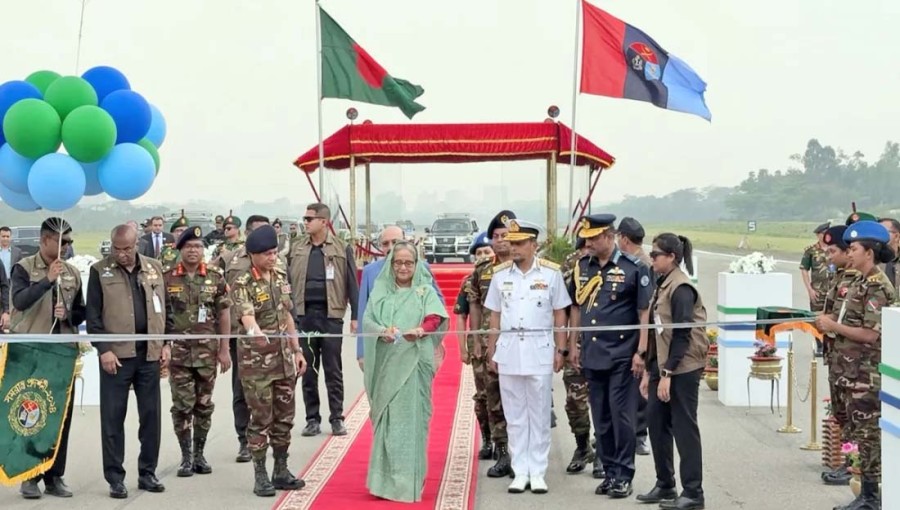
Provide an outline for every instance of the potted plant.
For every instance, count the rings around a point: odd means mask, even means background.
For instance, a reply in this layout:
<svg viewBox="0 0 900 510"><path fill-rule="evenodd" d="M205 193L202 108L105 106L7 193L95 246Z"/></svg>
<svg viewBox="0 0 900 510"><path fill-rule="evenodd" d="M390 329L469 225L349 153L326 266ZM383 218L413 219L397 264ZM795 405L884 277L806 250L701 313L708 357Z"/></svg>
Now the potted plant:
<svg viewBox="0 0 900 510"><path fill-rule="evenodd" d="M860 472L859 468L860 464L860 460L858 446L856 443L848 442L842 445L841 450L842 453L845 457L848 469L852 475L852 477L849 484L854 496L859 496L861 488Z"/></svg>
<svg viewBox="0 0 900 510"><path fill-rule="evenodd" d="M704 380L711 391L718 391L718 353L717 346L718 330L713 328L707 329L707 336L709 343L709 347L707 355L706 366L704 370Z"/></svg>
<svg viewBox="0 0 900 510"><path fill-rule="evenodd" d="M780 374L782 370L781 364L782 358L776 355L778 349L774 344L770 344L766 342L755 341L756 351L753 356L750 356L751 362L751 374L764 377L771 378L776 374Z"/></svg>

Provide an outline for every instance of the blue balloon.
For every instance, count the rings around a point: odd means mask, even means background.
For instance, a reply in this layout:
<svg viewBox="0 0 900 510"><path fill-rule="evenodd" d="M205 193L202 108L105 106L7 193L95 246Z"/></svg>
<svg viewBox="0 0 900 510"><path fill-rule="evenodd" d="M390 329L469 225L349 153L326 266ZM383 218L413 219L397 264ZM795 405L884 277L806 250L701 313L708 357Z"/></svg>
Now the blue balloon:
<svg viewBox="0 0 900 510"><path fill-rule="evenodd" d="M126 143L136 143L147 135L151 122L151 109L146 100L139 94L130 90L119 90L108 95L100 104L101 108L111 115L117 127L117 144Z"/></svg>
<svg viewBox="0 0 900 510"><path fill-rule="evenodd" d="M131 86L125 75L116 69L108 66L97 66L86 71L82 74L82 78L92 85L98 97L98 103L101 103L110 94L119 90L130 90Z"/></svg>
<svg viewBox="0 0 900 510"><path fill-rule="evenodd" d="M29 98L40 99L44 99L39 89L30 83L24 81L16 80L3 83L0 87L0 145L4 144L6 141L2 131L2 122L8 109L14 104L20 100Z"/></svg>
<svg viewBox="0 0 900 510"><path fill-rule="evenodd" d="M29 172L35 160L20 155L8 144L3 144L0 148L0 183L5 186L11 191L18 193L28 193L27 179Z"/></svg>
<svg viewBox="0 0 900 510"><path fill-rule="evenodd" d="M86 182L85 175L80 163L68 155L57 153L51 153L40 158L34 163L28 177L28 188L31 196L36 203L45 209L53 211L64 211L75 206L84 194Z"/></svg>
<svg viewBox="0 0 900 510"><path fill-rule="evenodd" d="M0 184L0 199L7 205L16 210L26 212L38 210L40 207L31 197L28 193L17 193L8 189L5 185Z"/></svg>
<svg viewBox="0 0 900 510"><path fill-rule="evenodd" d="M99 162L95 162L93 163L81 163L85 175L86 183L84 195L87 196L94 196L103 193L103 189L99 181L98 172L99 166Z"/></svg>
<svg viewBox="0 0 900 510"><path fill-rule="evenodd" d="M106 157L99 162L98 177L104 191L113 198L120 200L132 200L141 196L149 190L155 178L155 163L149 152L137 144L126 143L115 146Z"/></svg>
<svg viewBox="0 0 900 510"><path fill-rule="evenodd" d="M152 104L150 105L152 117L151 125L145 137L158 148L160 148L166 137L167 127L166 122L160 111Z"/></svg>

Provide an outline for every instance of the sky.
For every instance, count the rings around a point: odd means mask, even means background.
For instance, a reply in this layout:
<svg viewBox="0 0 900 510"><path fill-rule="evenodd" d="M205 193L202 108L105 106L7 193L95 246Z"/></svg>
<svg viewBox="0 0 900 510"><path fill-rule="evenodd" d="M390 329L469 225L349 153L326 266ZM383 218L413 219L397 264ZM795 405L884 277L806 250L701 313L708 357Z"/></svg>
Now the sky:
<svg viewBox="0 0 900 510"><path fill-rule="evenodd" d="M900 72L891 56L900 45L900 3L886 0L859 2L792 0L727 1L709 0L597 0L595 4L646 32L667 50L689 64L709 84L706 96L713 122L643 103L588 95L577 95L576 130L618 158L615 167L603 176L594 204L614 202L624 195L664 194L683 187L734 186L757 168L785 168L792 153L802 152L809 137L875 159L888 139L898 140ZM138 203L154 203L205 198L228 204L285 197L304 204L313 198L305 177L290 163L318 141L315 12L313 1L281 0L88 0L85 7L80 56L77 47L81 0L0 0L0 38L4 40L0 80L21 79L41 68L74 75L96 65L110 65L124 71L135 89L160 109L168 122L168 136L160 151L162 166L154 186ZM322 0L321 4L389 73L425 87L420 102L428 108L414 118L415 123L543 121L549 105L559 105L562 122L572 124L576 0L455 0L451 2L412 0ZM436 191L465 204L540 199L544 193L544 162L500 164L375 166L372 170L373 195L387 191L401 192L410 207L427 208L426 191ZM323 103L323 126L326 136L346 124L345 111L351 105L360 111L360 120L389 123L409 122L398 109L327 99ZM346 198L347 172L329 172L328 187ZM568 201L568 169L559 173L561 204ZM508 188L503 197L483 196L488 183ZM575 195L586 191L585 176L579 172Z"/></svg>

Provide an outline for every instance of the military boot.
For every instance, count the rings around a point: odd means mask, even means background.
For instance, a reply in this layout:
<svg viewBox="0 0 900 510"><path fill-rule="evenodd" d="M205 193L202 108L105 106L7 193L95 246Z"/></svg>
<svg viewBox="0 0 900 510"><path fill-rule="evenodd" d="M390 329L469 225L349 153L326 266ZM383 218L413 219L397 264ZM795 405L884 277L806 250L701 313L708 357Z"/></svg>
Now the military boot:
<svg viewBox="0 0 900 510"><path fill-rule="evenodd" d="M494 458L494 450L491 438L491 434L489 425L483 423L481 427L482 439L482 445L478 455L478 460L488 460Z"/></svg>
<svg viewBox="0 0 900 510"><path fill-rule="evenodd" d="M254 476L255 481L253 491L255 495L262 497L271 497L276 495L276 491L269 479L266 467L266 461L265 452L262 452L262 456L253 456Z"/></svg>
<svg viewBox="0 0 900 510"><path fill-rule="evenodd" d="M177 475L179 477L190 477L194 474L193 467L191 441L190 433L178 438L179 445L181 449L182 458L178 468Z"/></svg>
<svg viewBox="0 0 900 510"><path fill-rule="evenodd" d="M195 433L193 445L194 449L193 454L193 461L192 466L193 472L200 474L209 474L212 472L212 468L205 458L204 453L205 444L207 439L204 433Z"/></svg>
<svg viewBox="0 0 900 510"><path fill-rule="evenodd" d="M572 474L579 473L585 469L587 463L594 461L594 451L588 447L588 433L584 433L576 435L576 449L573 455L572 459L567 467L566 472Z"/></svg>
<svg viewBox="0 0 900 510"><path fill-rule="evenodd" d="M506 476L513 477L513 471L511 467L511 461L506 441L502 443L497 442L496 447L498 459L495 465L488 469L487 476L493 478L498 478Z"/></svg>
<svg viewBox="0 0 900 510"><path fill-rule="evenodd" d="M279 447L274 450L274 455L275 461L272 478L272 483L275 489L284 490L297 490L302 488L306 485L304 481L295 477L287 467L287 461L288 455L286 447Z"/></svg>
<svg viewBox="0 0 900 510"><path fill-rule="evenodd" d="M239 450L235 460L239 463L243 463L250 462L252 459L251 455L248 449L248 444L246 439L239 439Z"/></svg>
<svg viewBox="0 0 900 510"><path fill-rule="evenodd" d="M865 510L881 510L881 499L877 482L863 479L861 483L861 503L854 509Z"/></svg>

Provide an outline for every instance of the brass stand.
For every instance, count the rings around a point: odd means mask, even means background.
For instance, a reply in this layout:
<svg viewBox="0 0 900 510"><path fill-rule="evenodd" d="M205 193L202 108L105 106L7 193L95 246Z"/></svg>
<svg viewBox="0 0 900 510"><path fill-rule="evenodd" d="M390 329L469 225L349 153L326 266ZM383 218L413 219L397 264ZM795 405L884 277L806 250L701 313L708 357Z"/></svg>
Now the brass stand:
<svg viewBox="0 0 900 510"><path fill-rule="evenodd" d="M822 446L817 441L817 381L817 360L814 354L810 366L811 373L810 378L810 399L811 415L810 442L799 449L810 451L815 451L822 450Z"/></svg>
<svg viewBox="0 0 900 510"><path fill-rule="evenodd" d="M780 433L800 433L802 430L794 426L792 422L793 418L793 405L794 383L794 362L793 341L789 345L787 356L788 361L787 392L787 417L786 424L776 431Z"/></svg>

